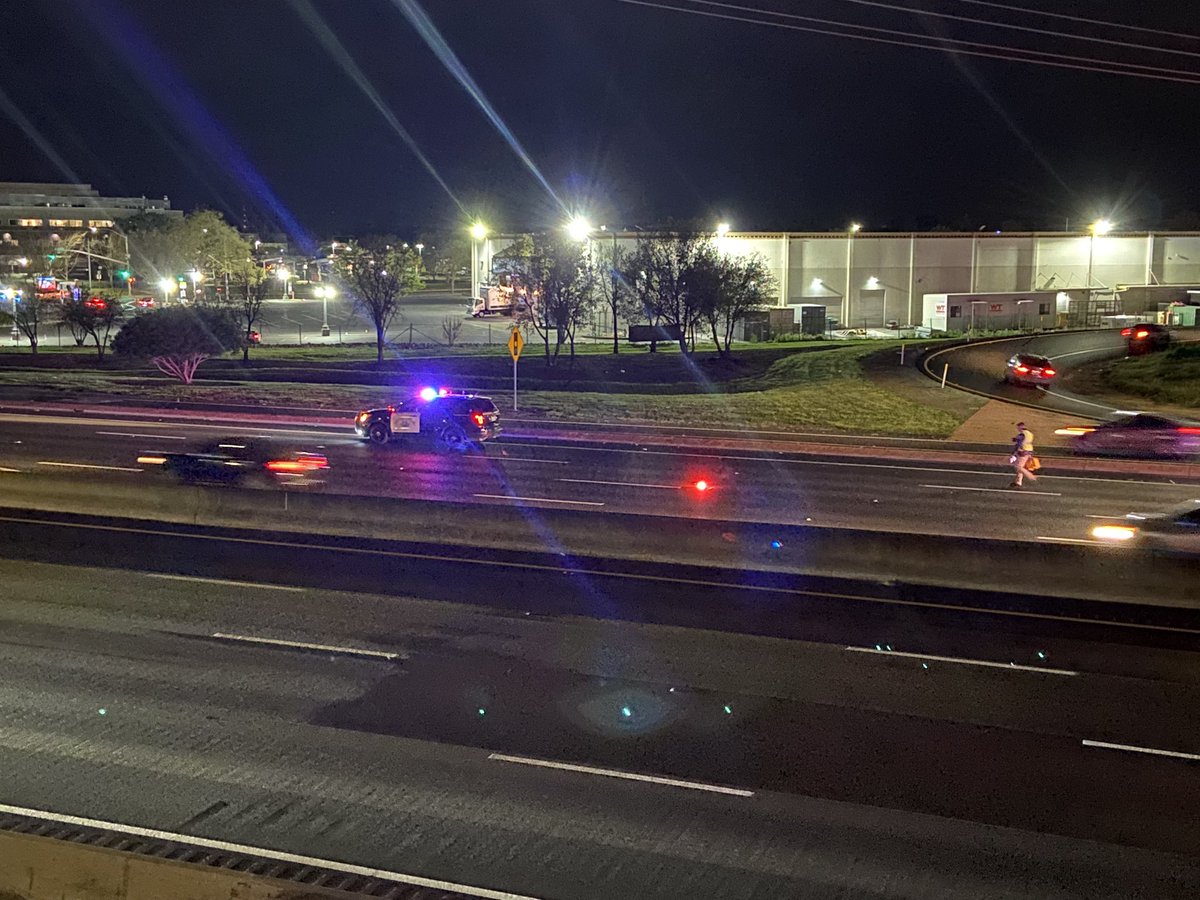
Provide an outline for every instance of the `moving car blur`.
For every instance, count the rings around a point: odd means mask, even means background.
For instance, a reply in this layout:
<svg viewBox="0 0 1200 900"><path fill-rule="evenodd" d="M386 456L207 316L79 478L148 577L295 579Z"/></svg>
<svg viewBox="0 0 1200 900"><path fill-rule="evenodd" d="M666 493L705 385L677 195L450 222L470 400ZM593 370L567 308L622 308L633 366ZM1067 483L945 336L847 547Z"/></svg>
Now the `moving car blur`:
<svg viewBox="0 0 1200 900"><path fill-rule="evenodd" d="M1094 539L1108 543L1134 546L1140 549L1165 550L1181 553L1200 554L1200 499L1195 499L1161 512L1131 512L1122 519L1095 525L1090 532Z"/></svg>
<svg viewBox="0 0 1200 900"><path fill-rule="evenodd" d="M1130 355L1145 353L1165 348L1169 345L1171 337L1169 329L1164 325L1153 323L1139 323L1121 330L1121 335L1127 339L1128 351Z"/></svg>
<svg viewBox="0 0 1200 900"><path fill-rule="evenodd" d="M1082 455L1098 455L1149 458L1183 459L1200 455L1200 424L1186 422L1155 414L1137 413L1095 426L1073 426L1057 429L1057 435L1074 437L1070 447L1074 453Z"/></svg>
<svg viewBox="0 0 1200 900"><path fill-rule="evenodd" d="M255 487L312 487L324 484L330 466L325 454L283 448L260 439L227 438L206 445L196 452L178 452L146 451L136 459L142 465L161 466L163 471L186 483Z"/></svg>
<svg viewBox="0 0 1200 900"><path fill-rule="evenodd" d="M1006 383L1026 386L1043 387L1049 384L1057 374L1052 362L1048 357L1021 353L1015 355L1008 360L1004 379Z"/></svg>

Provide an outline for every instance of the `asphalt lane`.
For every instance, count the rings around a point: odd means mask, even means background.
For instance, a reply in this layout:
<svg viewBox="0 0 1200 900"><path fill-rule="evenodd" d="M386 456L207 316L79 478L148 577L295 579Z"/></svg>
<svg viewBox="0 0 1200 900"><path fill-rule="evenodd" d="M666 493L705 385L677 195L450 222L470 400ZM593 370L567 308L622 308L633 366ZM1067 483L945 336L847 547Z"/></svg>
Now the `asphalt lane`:
<svg viewBox="0 0 1200 900"><path fill-rule="evenodd" d="M565 617L534 617L409 598L159 578L111 570L0 561L6 601L0 608L0 759L3 802L272 847L540 897L1130 897L1192 897L1200 887L1197 763L1145 750L1189 751L1199 694L1193 651L1052 642L1039 670L870 652L869 634L841 646ZM1118 655L1147 662L1139 675L1114 675L1085 664ZM1013 651L996 640L992 662Z"/></svg>
<svg viewBox="0 0 1200 900"><path fill-rule="evenodd" d="M1118 329L1057 333L970 343L932 352L923 362L924 372L940 380L944 365L949 365L947 385L1007 401L1092 419L1108 419L1120 411L1110 404L1073 394L1062 386L1062 375L1083 365L1126 356L1127 343ZM1045 390L1003 383L1007 360L1018 351L1049 357L1056 365L1060 374L1055 385ZM1190 342L1198 339L1175 334L1175 342Z"/></svg>
<svg viewBox="0 0 1200 900"><path fill-rule="evenodd" d="M1028 540L1041 538L1083 540L1097 519L1121 516L1132 510L1154 511L1197 496L1198 486L1151 479L1055 475L1052 463L1038 481L1020 492L1008 490L1007 449L998 450L995 467L923 465L918 461L770 456L729 453L680 453L658 448L624 449L504 441L486 446L484 452L450 456L398 445L379 448L358 442L348 430L323 432L293 428L253 430L171 423L6 416L0 422L0 478L39 476L170 483L159 470L137 464L137 455L150 451L183 451L252 433L268 437L282 449L318 450L332 462L327 491L341 494L587 510L599 513L637 513L780 524L800 524Z"/></svg>

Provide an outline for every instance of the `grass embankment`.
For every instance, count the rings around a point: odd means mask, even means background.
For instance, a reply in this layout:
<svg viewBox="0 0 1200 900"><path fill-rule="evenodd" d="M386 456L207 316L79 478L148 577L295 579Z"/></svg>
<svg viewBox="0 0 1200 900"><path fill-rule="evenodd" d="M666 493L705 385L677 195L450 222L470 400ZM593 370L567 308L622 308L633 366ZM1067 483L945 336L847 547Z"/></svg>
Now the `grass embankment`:
<svg viewBox="0 0 1200 900"><path fill-rule="evenodd" d="M1127 358L1105 366L1100 375L1100 381L1106 387L1123 394L1145 398L1164 405L1200 410L1200 344L1191 343L1173 346L1163 352Z"/></svg>
<svg viewBox="0 0 1200 900"><path fill-rule="evenodd" d="M589 365L561 384L537 360L521 362L519 404L521 417L566 421L671 424L680 426L944 436L952 432L962 419L946 411L925 407L875 385L864 377L861 360L871 353L888 350L892 342L875 342L869 344L806 352L775 348L744 352L734 361L653 354L588 357ZM394 387L366 384L332 384L233 380L237 373L231 368L221 372L231 380L202 381L188 387L167 380L134 373L84 371L0 372L0 385L22 386L21 396L63 400L102 395L157 401L245 405L299 406L345 410L380 402L411 388L410 372L395 371ZM448 363L441 373L445 384L472 378L470 371L477 363L466 358ZM499 387L491 393L502 410L510 411L511 392ZM611 367L612 380L600 380Z"/></svg>

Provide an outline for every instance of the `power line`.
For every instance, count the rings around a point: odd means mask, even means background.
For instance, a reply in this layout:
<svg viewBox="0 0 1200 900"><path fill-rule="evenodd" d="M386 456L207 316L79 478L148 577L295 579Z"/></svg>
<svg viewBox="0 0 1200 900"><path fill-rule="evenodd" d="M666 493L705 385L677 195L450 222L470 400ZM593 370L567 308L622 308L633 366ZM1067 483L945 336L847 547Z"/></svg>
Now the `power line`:
<svg viewBox="0 0 1200 900"><path fill-rule="evenodd" d="M912 15L943 19L1023 32L1122 47L1127 49L1148 50L1156 52L1200 58L1200 52L1162 47L1157 45L1144 44L1029 26L921 9L907 6L873 0L840 0L847 3L904 12ZM772 15L787 16L791 14L771 12ZM727 5L715 3L707 5Z"/></svg>
<svg viewBox="0 0 1200 900"><path fill-rule="evenodd" d="M982 44L938 38L939 43L921 43L930 36L827 20L817 21L837 27L874 31L897 35L901 37L880 37L808 26L700 9L670 5L652 0L615 0L620 3L721 20L741 22L792 31L826 35L888 45L930 50L955 55L982 57L1058 68L1187 84L1200 84L1200 72L1166 69L1108 60L1096 61L1100 65L1061 61L1067 59L1091 60L1085 57L1067 57L1057 54L1002 45ZM996 48L992 49L962 49L965 47ZM916 38L920 41L901 39L904 37ZM761 14L768 11L749 10Z"/></svg>
<svg viewBox="0 0 1200 900"><path fill-rule="evenodd" d="M991 0L959 0L959 2L1011 11L1088 24L1099 25L1113 28L1190 40L1200 40L1200 35L1196 35L1108 21L1041 10L995 2Z"/></svg>
<svg viewBox="0 0 1200 900"><path fill-rule="evenodd" d="M977 42L871 26L776 11L715 0L681 0L694 5L723 8L786 19L832 25L869 32L894 35L923 40L936 40L940 43L1040 56L1052 59L1088 63L1096 62L1093 57L1086 57L1019 47L1013 45ZM1113 60L1101 60L1101 64L1121 67L1129 69L1178 75L1200 77L1200 71L1175 69ZM847 0L878 6L887 6L894 9L906 9L874 0Z"/></svg>

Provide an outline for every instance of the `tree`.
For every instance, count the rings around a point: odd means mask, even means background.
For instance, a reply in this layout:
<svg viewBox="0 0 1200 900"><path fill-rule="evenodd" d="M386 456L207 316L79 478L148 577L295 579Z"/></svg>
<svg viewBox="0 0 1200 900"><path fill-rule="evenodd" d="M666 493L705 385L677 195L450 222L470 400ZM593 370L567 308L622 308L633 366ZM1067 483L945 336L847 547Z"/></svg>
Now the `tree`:
<svg viewBox="0 0 1200 900"><path fill-rule="evenodd" d="M628 262L627 281L634 285L646 317L653 326L667 325L676 327L681 352L688 352L689 334L701 316L699 295L688 290L689 272L711 240L706 234L694 232L642 236ZM651 351L657 343L652 341Z"/></svg>
<svg viewBox="0 0 1200 900"><path fill-rule="evenodd" d="M720 357L731 356L732 335L737 322L745 317L748 312L762 309L775 301L775 280L760 254L739 258L723 253L711 244L702 250L693 263L688 278L689 290L708 324Z"/></svg>
<svg viewBox="0 0 1200 900"><path fill-rule="evenodd" d="M44 300L32 290L22 290L19 299L13 299L14 309L10 318L12 325L29 340L32 355L37 355L41 328L58 320L59 305L57 301Z"/></svg>
<svg viewBox="0 0 1200 900"><path fill-rule="evenodd" d="M209 307L176 307L158 310L135 317L118 332L111 346L115 354L134 358L148 358L159 371L176 378L184 384L192 384L198 366L207 359L224 353L239 346L239 322L226 310Z"/></svg>
<svg viewBox="0 0 1200 900"><path fill-rule="evenodd" d="M602 298L610 313L612 320L612 353L619 354L619 320L629 312L641 309L641 305L636 302L636 292L634 286L626 279L630 254L616 243L615 237L611 243L598 242L595 252L596 262L595 285L598 296Z"/></svg>
<svg viewBox="0 0 1200 900"><path fill-rule="evenodd" d="M259 319L270 285L270 274L248 256L232 265L229 271L229 287L225 301L226 307L237 320L242 336L241 342L243 362L248 362L251 344L250 335Z"/></svg>
<svg viewBox="0 0 1200 900"><path fill-rule="evenodd" d="M471 243L465 231L461 229L457 229L423 232L418 239L424 246L422 253L426 269L438 278L448 280L450 290L455 291L460 270L469 270L471 262Z"/></svg>
<svg viewBox="0 0 1200 900"><path fill-rule="evenodd" d="M508 266L526 290L527 305L519 314L519 321L531 326L543 341L546 365L555 365L564 344L569 344L571 360L575 355L575 337L578 325L585 321L595 297L594 287L595 273L586 251L586 244L552 233L523 237L497 255L496 261ZM553 354L551 350L551 336L555 338Z"/></svg>
<svg viewBox="0 0 1200 900"><path fill-rule="evenodd" d="M377 348L377 362L382 363L387 330L400 310L401 297L422 287L420 256L414 248L401 246L388 239L380 238L364 243L350 242L333 261L333 271L344 287L355 310L370 319L375 327Z"/></svg>
<svg viewBox="0 0 1200 900"><path fill-rule="evenodd" d="M94 340L99 360L103 362L108 346L109 335L115 323L121 318L122 312L119 303L111 299L94 296L78 301L72 301L65 304L62 319L70 326L80 345L89 337Z"/></svg>
<svg viewBox="0 0 1200 900"><path fill-rule="evenodd" d="M169 218L159 215L146 214L125 220L124 227L130 242L130 253L135 270L156 283L192 271L204 273L215 280L229 276L242 260L250 256L250 245L220 214L210 210L199 210L181 218Z"/></svg>

